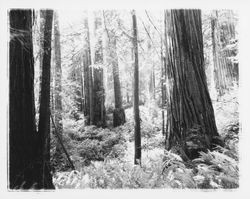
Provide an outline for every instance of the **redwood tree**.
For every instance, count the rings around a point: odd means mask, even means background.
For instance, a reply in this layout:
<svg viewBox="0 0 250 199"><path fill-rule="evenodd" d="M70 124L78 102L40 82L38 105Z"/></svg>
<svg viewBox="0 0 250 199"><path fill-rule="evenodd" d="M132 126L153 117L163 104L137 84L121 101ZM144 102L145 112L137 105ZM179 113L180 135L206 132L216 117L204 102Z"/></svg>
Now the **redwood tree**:
<svg viewBox="0 0 250 199"><path fill-rule="evenodd" d="M88 18L86 17L84 21L84 34L85 38L84 44L85 44L84 48L85 48L84 52L83 61L83 67L84 85L84 111L85 121L87 125L93 124L93 82L91 61L91 57L90 38L89 31Z"/></svg>
<svg viewBox="0 0 250 199"><path fill-rule="evenodd" d="M207 85L204 67L203 42L202 37L201 14L201 10L171 10L168 20L169 27L168 28L169 37L168 60L167 71L169 88L168 99L168 111L166 143L166 149L171 149L179 153L183 158L187 159L197 157L199 151L204 151L211 148L213 142L218 135L215 120L214 112Z"/></svg>
<svg viewBox="0 0 250 199"><path fill-rule="evenodd" d="M53 10L45 10L45 19L44 36L43 53L42 77L41 92L41 96L39 122L38 134L39 134L39 155L41 163L40 167L38 171L41 175L40 177L41 183L40 188L44 188L48 189L53 188L52 177L50 173L50 81L51 59L51 42L52 28L53 14Z"/></svg>
<svg viewBox="0 0 250 199"><path fill-rule="evenodd" d="M100 16L100 12L96 12L95 14L94 29L94 34L96 42L95 43L94 61L93 76L93 124L99 126L103 126L103 128L106 124L105 117L105 112L106 114L104 103L105 105L105 93L103 81L103 53L102 32L102 19Z"/></svg>
<svg viewBox="0 0 250 199"><path fill-rule="evenodd" d="M38 181L35 168L34 167L35 151L36 147L35 140L36 129L35 124L35 115L34 92L34 63L33 54L32 31L32 10L10 10L9 14L10 26L10 37L11 35L9 46L9 188L22 188L29 189L34 183Z"/></svg>
<svg viewBox="0 0 250 199"><path fill-rule="evenodd" d="M106 31L108 37L107 58L108 62L112 67L112 72L114 85L114 89L115 107L113 114L113 125L114 127L119 126L125 123L125 114L124 110L122 106L122 99L120 82L119 73L118 59L117 52L117 45L116 47L117 40L115 32L115 29L113 29L111 24L113 20L114 22L115 17L117 17L115 12L113 11L107 11L103 13L104 15L104 23Z"/></svg>

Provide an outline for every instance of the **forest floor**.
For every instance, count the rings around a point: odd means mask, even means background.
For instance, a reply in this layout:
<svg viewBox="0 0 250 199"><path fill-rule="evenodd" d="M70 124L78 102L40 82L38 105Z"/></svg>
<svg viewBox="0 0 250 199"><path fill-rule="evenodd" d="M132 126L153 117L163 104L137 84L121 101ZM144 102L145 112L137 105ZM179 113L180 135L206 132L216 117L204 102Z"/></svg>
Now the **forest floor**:
<svg viewBox="0 0 250 199"><path fill-rule="evenodd" d="M142 157L141 166L134 165L134 141L133 108L125 109L127 122L123 125L115 128L98 128L94 126L84 126L84 120L64 119L64 142L73 162L75 166L75 170L70 170L67 161L63 155L60 160L53 160L55 169L53 176L53 182L56 188L60 189L65 188L108 188L112 189L117 188L237 188L239 183L238 162L238 146L239 118L237 93L235 89L226 94L218 101L214 102L214 107L217 126L219 132L226 144L224 148L220 147L216 150L201 154L200 158L193 160L191 166L183 161L179 156L170 152L164 151L164 138L161 131L161 110L152 105L140 106L142 146Z"/></svg>

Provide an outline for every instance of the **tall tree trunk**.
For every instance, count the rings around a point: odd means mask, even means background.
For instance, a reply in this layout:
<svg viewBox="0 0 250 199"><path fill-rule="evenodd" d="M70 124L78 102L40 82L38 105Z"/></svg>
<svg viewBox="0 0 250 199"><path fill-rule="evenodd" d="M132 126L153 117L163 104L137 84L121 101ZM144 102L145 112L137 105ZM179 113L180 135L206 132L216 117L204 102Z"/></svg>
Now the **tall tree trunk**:
<svg viewBox="0 0 250 199"><path fill-rule="evenodd" d="M139 70L138 51L138 46L137 39L138 41L137 28L137 23L135 11L133 9L132 13L133 29L133 34L134 60L134 119L135 125L134 123L135 142L135 149L134 164L141 164L141 142L140 123L139 103Z"/></svg>
<svg viewBox="0 0 250 199"><path fill-rule="evenodd" d="M34 183L38 181L36 171L34 168L35 156L35 151L36 147L35 140L36 129L35 124L35 113L34 90L34 65L33 54L32 31L32 10L10 10L9 14L10 20L10 35L11 37L9 45L9 188L22 188L27 189L31 187Z"/></svg>
<svg viewBox="0 0 250 199"><path fill-rule="evenodd" d="M124 110L122 106L122 98L120 84L119 71L117 51L115 30L113 29L108 28L106 21L107 21L112 24L112 21L115 16L115 15L114 11L107 11L104 13L104 23L106 31L108 38L108 50L107 48L108 54L108 64L112 64L112 68L114 87L115 109L114 108L113 116L113 126L116 127L121 125L125 123L125 114Z"/></svg>
<svg viewBox="0 0 250 199"><path fill-rule="evenodd" d="M171 149L181 155L185 159L194 158L198 156L200 151L204 151L211 148L214 139L218 134L216 126L214 112L208 90L205 73L204 64L202 33L201 22L201 10L171 10L168 30L169 32L170 42L168 50L168 71L169 93L168 99L169 103L168 116L167 123L169 136L166 136L166 149Z"/></svg>
<svg viewBox="0 0 250 199"><path fill-rule="evenodd" d="M40 105L39 126L38 131L39 135L40 149L39 154L41 162L41 169L37 172L41 172L41 188L49 189L54 188L52 181L52 177L50 173L50 81L51 59L51 40L52 28L53 14L53 10L46 10L45 26L44 35L44 43L43 47L44 51L43 56L42 82L41 91L41 101Z"/></svg>
<svg viewBox="0 0 250 199"><path fill-rule="evenodd" d="M39 26L40 24L39 31L39 67L40 73L38 74L40 74L39 78L40 82L39 87L39 98L38 102L40 103L38 103L40 106L41 96L41 92L42 76L42 69L43 59L42 61L43 57L43 52L44 34L45 17L45 10L41 10L39 11L40 17L40 21Z"/></svg>
<svg viewBox="0 0 250 199"><path fill-rule="evenodd" d="M93 86L92 73L91 60L90 41L89 32L88 19L87 17L84 21L85 37L85 49L83 61L83 65L84 85L84 103L85 107L84 111L84 115L86 119L86 124L88 125L93 124Z"/></svg>
<svg viewBox="0 0 250 199"><path fill-rule="evenodd" d="M212 40L213 60L214 70L213 72L215 85L218 92L218 96L222 96L225 92L225 90L227 87L227 70L225 64L224 62L223 64L223 59L224 57L221 52L220 37L219 27L218 20L218 11L214 11L211 20L211 32Z"/></svg>
<svg viewBox="0 0 250 199"><path fill-rule="evenodd" d="M103 53L102 38L102 34L101 30L102 26L102 20L98 13L94 13L96 14L95 19L95 36L96 40L95 47L95 51L94 62L95 66L93 69L93 107L93 124L95 125L104 127L106 125L105 116L105 105L104 107L105 99L105 94L103 82Z"/></svg>
<svg viewBox="0 0 250 199"><path fill-rule="evenodd" d="M55 78L54 76L55 82L55 125L56 125L59 136L62 137L63 130L62 115L62 95L61 97L62 91L62 77L61 58L61 54L60 35L60 31L59 26L58 15L55 11L54 14L54 47L55 67ZM58 141L56 145L56 152L57 156L60 156L62 153L59 141Z"/></svg>
<svg viewBox="0 0 250 199"><path fill-rule="evenodd" d="M111 45L110 48L111 52L110 56L113 57L112 63L112 67L114 83L114 87L115 105L115 109L113 113L113 126L116 127L121 125L125 123L125 114L124 110L122 106L122 100L120 84L119 73L118 62L118 58L116 52L116 39L114 37L111 41Z"/></svg>

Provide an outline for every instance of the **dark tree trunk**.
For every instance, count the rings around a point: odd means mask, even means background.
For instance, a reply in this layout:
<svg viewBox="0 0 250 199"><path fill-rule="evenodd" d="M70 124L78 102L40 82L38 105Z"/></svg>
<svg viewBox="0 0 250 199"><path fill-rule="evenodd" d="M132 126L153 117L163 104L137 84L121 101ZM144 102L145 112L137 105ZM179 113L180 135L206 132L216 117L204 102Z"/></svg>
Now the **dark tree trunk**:
<svg viewBox="0 0 250 199"><path fill-rule="evenodd" d="M127 82L126 87L126 103L129 104L130 104L130 100L129 91L129 84Z"/></svg>
<svg viewBox="0 0 250 199"><path fill-rule="evenodd" d="M54 14L54 48L55 68L55 72L54 76L55 82L55 124L57 128L57 133L58 133L61 138L62 136L63 131L62 114L62 95L61 97L62 91L62 77L61 58L61 54L60 35L59 25L58 16L56 12ZM56 147L56 152L57 156L60 156L62 154L61 147L59 142L58 140Z"/></svg>
<svg viewBox="0 0 250 199"><path fill-rule="evenodd" d="M89 94L89 72L88 57L87 59L88 55L87 49L86 51L85 49L83 60L83 67L84 85L83 91L84 95L83 94L84 100L84 115L86 118L86 124L89 125L90 121L89 122L90 117L89 119L90 112L89 114L90 110L90 105L89 101L90 103Z"/></svg>
<svg viewBox="0 0 250 199"><path fill-rule="evenodd" d="M168 84L169 82L168 110L167 129L168 133L166 137L166 149L171 149L181 155L185 159L194 158L198 156L198 151L204 151L211 148L214 138L218 136L215 120L214 112L208 90L205 73L204 64L203 45L201 23L201 10L171 10L169 17L169 32L170 42L168 50Z"/></svg>
<svg viewBox="0 0 250 199"><path fill-rule="evenodd" d="M135 11L133 9L132 13L133 29L133 36L134 58L134 119L135 125L134 123L135 142L135 149L134 164L141 164L141 142L140 123L139 103L139 70L138 51L138 46L137 39L138 41L137 28L137 23Z"/></svg>
<svg viewBox="0 0 250 199"><path fill-rule="evenodd" d="M95 36L97 40L95 44L95 53L94 62L95 66L93 69L93 120L93 124L97 126L101 126L104 127L106 126L105 115L105 105L104 107L105 99L105 94L103 82L103 55L102 36L100 30L102 26L102 22L101 17L98 16L99 13L96 13L95 20Z"/></svg>
<svg viewBox="0 0 250 199"><path fill-rule="evenodd" d="M40 188L49 189L54 188L52 181L52 177L50 173L50 81L51 59L51 42L52 28L53 14L53 10L46 10L45 26L44 37L44 45L43 50L44 48L43 59L42 77L41 96L40 111L39 120L39 126L38 130L39 136L39 155L41 163L40 167L38 172L41 173L41 181Z"/></svg>
<svg viewBox="0 0 250 199"><path fill-rule="evenodd" d="M108 50L108 56L107 61L108 59L108 64L112 65L112 69L114 86L115 110L114 108L113 117L113 126L116 127L121 125L125 123L125 114L124 110L122 106L122 98L120 84L119 71L118 60L116 43L116 39L115 30L110 27L107 26L106 21L110 22L111 24L113 19L111 18L115 16L115 15L114 11L107 11L104 13L104 23L106 31L108 38L108 47L107 52Z"/></svg>
<svg viewBox="0 0 250 199"><path fill-rule="evenodd" d="M34 90L34 65L33 54L32 31L32 10L12 10L9 12L10 22L10 33L11 37L9 45L9 188L22 188L27 189L31 187L34 183L38 181L36 173L37 171L34 169L35 153L36 146L35 141L36 126L35 128L35 113Z"/></svg>
<svg viewBox="0 0 250 199"><path fill-rule="evenodd" d="M88 97L89 101L89 124L92 125L94 124L94 100L93 79L93 69L91 65L92 65L91 53L90 38L89 28L88 24L88 20L87 18L85 22L86 36L86 42L87 48L86 57L86 62L89 67L88 68L88 73L89 95Z"/></svg>
<svg viewBox="0 0 250 199"><path fill-rule="evenodd" d="M125 123L125 114L124 110L122 106L122 99L121 92L119 75L118 58L116 52L116 40L115 35L113 35L110 43L111 44L110 49L110 57L114 58L113 59L111 63L112 63L112 67L114 83L114 87L115 105L115 109L113 115L113 123L114 127L119 126Z"/></svg>

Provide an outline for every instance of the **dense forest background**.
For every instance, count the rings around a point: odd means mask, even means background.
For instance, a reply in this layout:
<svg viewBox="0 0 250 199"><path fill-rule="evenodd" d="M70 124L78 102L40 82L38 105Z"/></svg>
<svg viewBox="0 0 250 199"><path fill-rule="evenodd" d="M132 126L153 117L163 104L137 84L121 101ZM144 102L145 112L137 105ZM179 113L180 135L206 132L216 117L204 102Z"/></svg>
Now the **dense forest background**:
<svg viewBox="0 0 250 199"><path fill-rule="evenodd" d="M166 10L158 11L100 10L75 12L64 10L9 10L10 41L9 46L9 187L13 189L106 188L237 188L239 184L238 152L239 130L238 92L239 82L238 37L238 14L231 10Z"/></svg>

